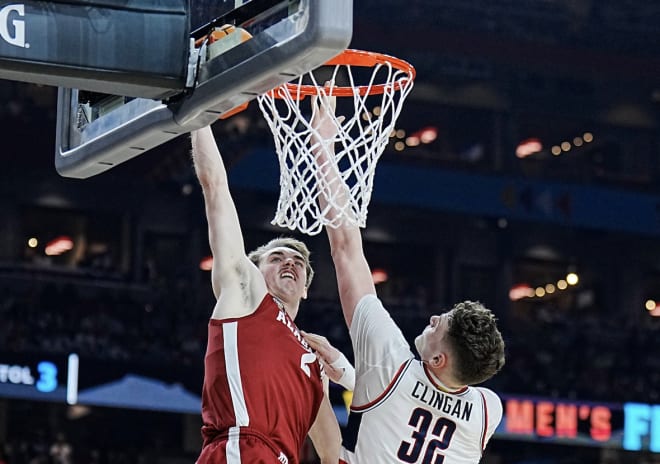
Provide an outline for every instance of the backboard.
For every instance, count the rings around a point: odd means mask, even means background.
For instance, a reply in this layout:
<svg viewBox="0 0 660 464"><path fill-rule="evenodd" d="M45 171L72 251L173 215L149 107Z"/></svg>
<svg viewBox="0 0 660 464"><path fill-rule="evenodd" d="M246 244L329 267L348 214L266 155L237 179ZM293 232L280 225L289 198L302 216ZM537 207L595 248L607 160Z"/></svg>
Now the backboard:
<svg viewBox="0 0 660 464"><path fill-rule="evenodd" d="M190 12L188 0L71 0L44 1L26 0L19 2L0 2L0 78L48 85L81 88L86 90L154 98L174 95L183 89L186 78L190 28Z"/></svg>
<svg viewBox="0 0 660 464"><path fill-rule="evenodd" d="M80 89L60 88L58 94L55 165L58 172L65 177L85 178L98 174L180 135L205 126L231 110L284 83L321 65L345 49L352 36L352 0L235 0L233 9L191 33L186 39L188 43L184 84L178 93L160 98L149 98L98 93ZM208 40L209 33L226 24L233 24L237 31L216 42ZM157 43L149 46L159 48Z"/></svg>

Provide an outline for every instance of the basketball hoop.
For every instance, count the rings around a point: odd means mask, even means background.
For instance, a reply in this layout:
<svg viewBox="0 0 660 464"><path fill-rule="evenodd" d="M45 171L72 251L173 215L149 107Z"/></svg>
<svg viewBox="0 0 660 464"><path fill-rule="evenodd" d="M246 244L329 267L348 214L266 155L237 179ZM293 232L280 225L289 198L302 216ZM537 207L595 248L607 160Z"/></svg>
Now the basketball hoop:
<svg viewBox="0 0 660 464"><path fill-rule="evenodd" d="M384 54L348 49L319 68L258 97L260 107L273 133L280 169L280 195L273 224L310 235L318 234L325 226L337 228L344 224L365 227L376 165L389 141L404 102L412 88L415 75L414 67L403 60ZM309 104L301 105L307 96L318 96L322 105L330 97L353 97L337 99L337 114L333 116L337 134L332 141L337 172L349 189L350 197L348 202L332 198L332 190L317 174L318 169L312 147L312 141L321 138L310 122L314 112ZM327 204L323 209L317 200L322 191ZM328 215L332 209L336 214Z"/></svg>

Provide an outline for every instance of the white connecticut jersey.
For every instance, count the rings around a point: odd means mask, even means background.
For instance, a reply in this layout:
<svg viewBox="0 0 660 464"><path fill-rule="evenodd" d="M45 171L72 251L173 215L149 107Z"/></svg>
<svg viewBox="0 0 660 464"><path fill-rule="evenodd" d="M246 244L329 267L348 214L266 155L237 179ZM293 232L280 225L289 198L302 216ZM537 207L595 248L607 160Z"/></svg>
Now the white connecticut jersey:
<svg viewBox="0 0 660 464"><path fill-rule="evenodd" d="M343 440L342 461L351 464L409 463L430 464L475 464L479 462L486 444L502 418L502 402L492 390L480 387L467 387L454 392L441 384L413 354L403 335L375 295L366 295L357 305L350 330L355 355L356 383L347 429Z"/></svg>

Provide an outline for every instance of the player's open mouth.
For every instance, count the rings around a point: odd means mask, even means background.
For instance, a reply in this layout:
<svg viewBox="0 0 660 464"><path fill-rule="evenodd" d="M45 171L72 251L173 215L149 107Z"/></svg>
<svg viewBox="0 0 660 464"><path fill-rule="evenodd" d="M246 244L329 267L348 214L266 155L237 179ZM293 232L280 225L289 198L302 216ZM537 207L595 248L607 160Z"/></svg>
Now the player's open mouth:
<svg viewBox="0 0 660 464"><path fill-rule="evenodd" d="M289 278L295 280L297 280L296 279L295 275L291 272L289 271L285 271L287 272L283 272L280 276L282 278Z"/></svg>

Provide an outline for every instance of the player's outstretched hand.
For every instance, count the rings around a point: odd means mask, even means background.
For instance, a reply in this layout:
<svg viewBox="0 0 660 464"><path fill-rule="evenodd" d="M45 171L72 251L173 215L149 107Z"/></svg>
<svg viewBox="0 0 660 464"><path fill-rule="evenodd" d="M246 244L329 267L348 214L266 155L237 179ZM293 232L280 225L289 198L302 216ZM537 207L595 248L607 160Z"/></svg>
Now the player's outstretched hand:
<svg viewBox="0 0 660 464"><path fill-rule="evenodd" d="M301 333L312 349L316 352L317 356L330 380L341 385L348 390L354 390L355 386L355 370L345 356L338 349L331 345L327 338L316 334L301 331Z"/></svg>
<svg viewBox="0 0 660 464"><path fill-rule="evenodd" d="M343 356L340 351L330 344L326 337L319 335L302 331L301 333L310 346L316 353L325 370L326 373L333 382L337 383L344 373L344 369L332 367L332 364L339 360Z"/></svg>
<svg viewBox="0 0 660 464"><path fill-rule="evenodd" d="M334 141L339 129L346 117L342 116L335 118L336 100L336 96L328 95L323 95L320 97L316 95L311 97L312 115L311 126L316 130L316 134L313 134L313 142L324 144ZM332 83L330 82L325 82L325 88L330 90ZM322 140L317 140L317 135Z"/></svg>

